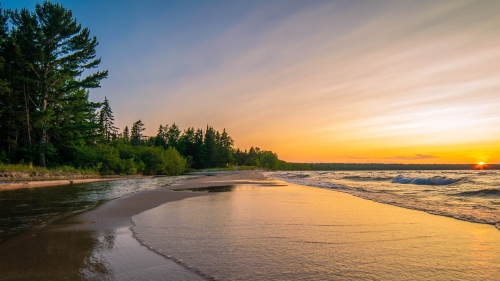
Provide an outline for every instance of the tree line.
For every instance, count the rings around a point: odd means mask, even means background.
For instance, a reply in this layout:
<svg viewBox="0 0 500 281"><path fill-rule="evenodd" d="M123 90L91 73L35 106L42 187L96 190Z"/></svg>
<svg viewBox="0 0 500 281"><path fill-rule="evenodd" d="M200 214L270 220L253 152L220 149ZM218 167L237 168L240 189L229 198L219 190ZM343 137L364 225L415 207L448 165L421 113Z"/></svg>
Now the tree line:
<svg viewBox="0 0 500 281"><path fill-rule="evenodd" d="M66 165L85 168L93 168L103 174L158 174L177 175L188 169L197 169L245 165L277 169L280 162L275 153L254 148L247 151L234 150L234 141L223 128L222 133L209 126L204 129L188 128L182 131L176 124L159 126L157 135L148 137L143 134L145 127L141 120L122 130L116 127L110 101L105 97L103 102L89 102L89 89L100 87L100 82L107 77L108 71L94 71L102 60L96 56L97 41L95 36L91 36L88 28L84 28L73 18L72 13L61 5L46 1L35 5L34 12L24 8L20 10L0 10L0 163L32 163L42 166Z"/></svg>

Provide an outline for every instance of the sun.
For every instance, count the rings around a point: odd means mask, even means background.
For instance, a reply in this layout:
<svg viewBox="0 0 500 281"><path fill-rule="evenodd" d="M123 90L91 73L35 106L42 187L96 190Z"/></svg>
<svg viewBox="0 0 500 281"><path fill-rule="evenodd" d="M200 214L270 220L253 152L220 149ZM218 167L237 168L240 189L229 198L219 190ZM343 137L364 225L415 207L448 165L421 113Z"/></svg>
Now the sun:
<svg viewBox="0 0 500 281"><path fill-rule="evenodd" d="M476 163L480 166L482 166L486 164L483 162L480 162Z"/></svg>

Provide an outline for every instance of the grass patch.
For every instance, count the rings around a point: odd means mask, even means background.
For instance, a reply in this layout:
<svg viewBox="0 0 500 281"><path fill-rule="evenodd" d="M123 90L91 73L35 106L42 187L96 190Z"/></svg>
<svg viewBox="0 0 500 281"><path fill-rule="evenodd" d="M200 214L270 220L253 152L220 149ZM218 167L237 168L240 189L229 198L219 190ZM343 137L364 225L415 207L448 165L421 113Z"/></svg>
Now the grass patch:
<svg viewBox="0 0 500 281"><path fill-rule="evenodd" d="M48 175L55 174L60 174L62 173L67 174L90 175L98 175L94 169L88 168L80 168L80 169L69 166L62 166L50 168L37 166L33 166L32 164L4 164L0 163L0 172L4 173L7 172L28 173L32 174L32 173Z"/></svg>

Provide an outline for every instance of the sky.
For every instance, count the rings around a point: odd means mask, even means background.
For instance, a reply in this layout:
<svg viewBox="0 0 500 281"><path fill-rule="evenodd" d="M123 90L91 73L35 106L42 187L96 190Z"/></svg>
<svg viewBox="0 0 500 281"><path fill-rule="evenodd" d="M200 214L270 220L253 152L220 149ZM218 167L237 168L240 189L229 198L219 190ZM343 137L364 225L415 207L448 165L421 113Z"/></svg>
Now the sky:
<svg viewBox="0 0 500 281"><path fill-rule="evenodd" d="M103 59L98 70L109 70L109 77L101 83L101 88L90 90L91 100L101 101L108 97L118 127L122 129L141 119L145 125L147 135L155 135L159 125L177 123L183 130L188 127L205 128L207 124L220 131L225 129L235 141L235 147L247 149L251 146L276 152L281 159L294 162L405 163L500 163L500 16L500 1L291 1L117 1L70 1L56 1L72 11L77 21L90 30L99 43L96 54ZM26 8L33 10L37 1L2 1L2 8Z"/></svg>

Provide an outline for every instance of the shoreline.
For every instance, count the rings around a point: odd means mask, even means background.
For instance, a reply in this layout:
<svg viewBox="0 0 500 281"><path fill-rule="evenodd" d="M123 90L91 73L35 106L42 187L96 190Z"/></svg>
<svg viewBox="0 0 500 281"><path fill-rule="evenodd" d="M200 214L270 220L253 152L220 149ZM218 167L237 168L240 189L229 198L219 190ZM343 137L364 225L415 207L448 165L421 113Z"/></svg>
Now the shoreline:
<svg viewBox="0 0 500 281"><path fill-rule="evenodd" d="M166 257L156 250L147 246L136 238L132 230L133 224L132 217L166 203L209 194L208 192L193 192L186 189L194 188L233 185L255 184L264 186L268 183L281 182L292 185L296 184L268 178L260 171L240 171L234 172L207 174L201 177L182 181L164 187L130 194L101 204L91 210L55 221L12 238L0 245L0 269L4 274L0 279L42 279L59 280L72 279L77 280L110 278L118 280L164 279L166 274L174 274L180 280L207 280L207 276L202 276ZM450 219L463 223L467 222L375 201L339 191L328 190L335 193L349 195L350 197L341 196L347 205L356 201L352 208L378 209L377 205L394 207L413 211L418 217L429 216ZM172 191L183 189L187 191Z"/></svg>

